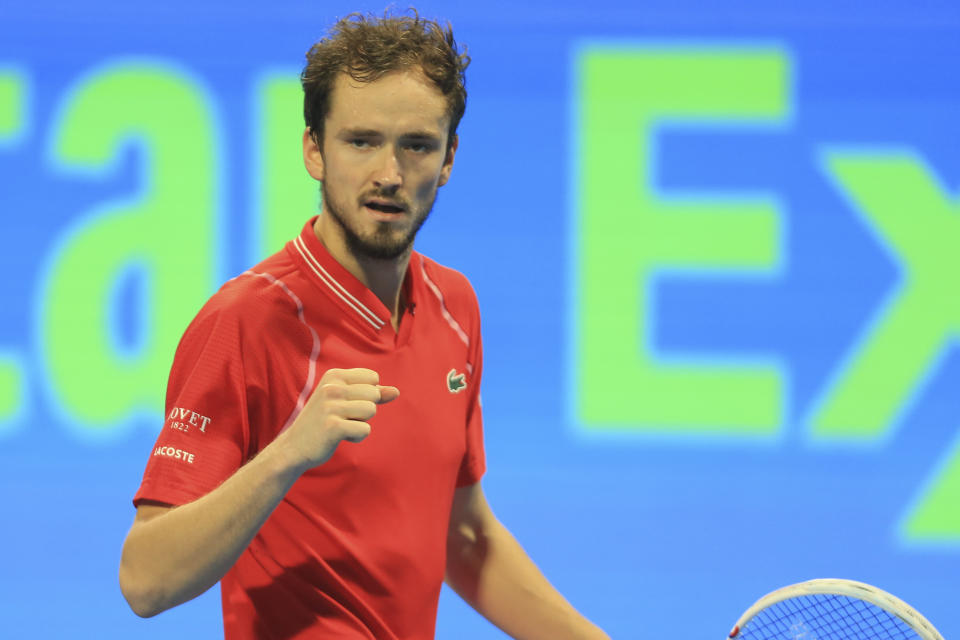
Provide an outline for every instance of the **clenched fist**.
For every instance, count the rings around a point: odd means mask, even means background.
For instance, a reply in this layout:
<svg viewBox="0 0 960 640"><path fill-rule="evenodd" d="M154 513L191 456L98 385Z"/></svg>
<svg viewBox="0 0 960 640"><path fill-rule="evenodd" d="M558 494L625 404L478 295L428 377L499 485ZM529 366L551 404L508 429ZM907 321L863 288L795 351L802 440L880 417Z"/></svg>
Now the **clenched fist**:
<svg viewBox="0 0 960 640"><path fill-rule="evenodd" d="M396 387L379 385L379 373L365 368L331 369L326 371L298 416L283 435L287 447L297 466L305 470L322 464L330 458L340 441L360 442L369 435L371 428L367 422L376 414L377 406L395 400L400 394Z"/></svg>

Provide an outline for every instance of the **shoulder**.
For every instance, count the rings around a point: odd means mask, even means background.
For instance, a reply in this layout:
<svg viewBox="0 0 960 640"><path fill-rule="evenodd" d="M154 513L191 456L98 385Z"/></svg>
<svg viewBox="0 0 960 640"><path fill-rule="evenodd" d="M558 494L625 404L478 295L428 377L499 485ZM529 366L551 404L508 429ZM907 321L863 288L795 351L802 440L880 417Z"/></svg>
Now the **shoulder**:
<svg viewBox="0 0 960 640"><path fill-rule="evenodd" d="M451 326L467 345L479 348L481 329L480 312L476 294L468 279L459 271L442 265L420 254L419 266L424 287L422 302L432 306L440 317Z"/></svg>
<svg viewBox="0 0 960 640"><path fill-rule="evenodd" d="M185 336L191 333L232 335L235 340L256 339L268 328L276 329L278 323L282 324L288 320L296 321L299 299L284 282L293 269L287 265L267 261L227 281L202 307L188 328Z"/></svg>
<svg viewBox="0 0 960 640"><path fill-rule="evenodd" d="M478 303L476 294L468 278L460 272L452 268L442 265L427 257L419 254L424 282L428 289L432 290L435 295L442 298L447 307L451 312L458 311L474 314L478 313Z"/></svg>

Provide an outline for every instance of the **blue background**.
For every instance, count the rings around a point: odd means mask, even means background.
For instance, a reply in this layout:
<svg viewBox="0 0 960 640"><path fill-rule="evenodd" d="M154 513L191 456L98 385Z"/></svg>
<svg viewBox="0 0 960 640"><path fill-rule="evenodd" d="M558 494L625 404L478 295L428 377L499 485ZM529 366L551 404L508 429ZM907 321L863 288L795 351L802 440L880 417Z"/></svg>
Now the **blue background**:
<svg viewBox="0 0 960 640"><path fill-rule="evenodd" d="M905 543L896 531L904 512L958 439L960 367L955 333L888 438L874 448L811 446L805 437L805 418L898 279L899 266L822 172L818 152L825 145L910 148L919 153L956 201L960 165L960 82L960 11L955 2L707 2L702 0L585 3L565 1L420 5L422 14L449 19L474 60L468 72L469 101L454 173L417 243L418 250L469 275L482 304L485 351L484 398L488 467L484 485L494 510L568 599L616 638L720 638L749 603L778 586L815 577L847 577L879 585L916 606L949 638L960 637L960 540L923 548ZM51 123L68 87L93 68L132 55L170 62L200 80L214 101L226 148L219 170L226 180L221 281L247 267L253 217L250 188L256 184L250 90L263 70L287 69L295 77L307 48L337 16L381 5L281 1L266 5L175 1L154 5L112 2L50 2L0 7L0 67L13 67L29 81L27 120L19 139L0 145L0 260L3 271L0 350L20 361L25 375L23 405L0 432L0 621L0 637L121 638L217 637L221 632L218 590L151 620L141 620L128 610L115 580L120 549L134 512L130 502L162 418L140 420L113 439L83 439L50 391L35 320L41 277L62 228L98 202L130 190L136 179L133 153L96 180L56 173L47 157ZM583 42L775 44L788 51L794 64L792 121L778 130L738 136L708 131L666 131L659 142L659 189L708 190L763 188L775 192L787 211L784 272L771 282L669 278L658 288L657 348L664 352L773 352L789 365L789 405L782 436L773 442L686 438L588 437L571 415L573 343L570 234L576 222L575 59ZM445 590L441 600L437 635L441 638L494 638L502 635ZM624 402L643 392L627 389Z"/></svg>

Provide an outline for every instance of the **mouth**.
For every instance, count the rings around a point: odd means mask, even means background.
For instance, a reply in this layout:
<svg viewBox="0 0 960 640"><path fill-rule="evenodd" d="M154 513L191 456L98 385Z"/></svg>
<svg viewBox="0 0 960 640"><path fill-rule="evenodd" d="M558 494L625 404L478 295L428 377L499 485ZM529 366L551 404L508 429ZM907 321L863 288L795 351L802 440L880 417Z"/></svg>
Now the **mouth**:
<svg viewBox="0 0 960 640"><path fill-rule="evenodd" d="M405 207L397 203L385 200L371 200L364 203L364 206L374 212L390 215L398 215L403 213L407 210Z"/></svg>

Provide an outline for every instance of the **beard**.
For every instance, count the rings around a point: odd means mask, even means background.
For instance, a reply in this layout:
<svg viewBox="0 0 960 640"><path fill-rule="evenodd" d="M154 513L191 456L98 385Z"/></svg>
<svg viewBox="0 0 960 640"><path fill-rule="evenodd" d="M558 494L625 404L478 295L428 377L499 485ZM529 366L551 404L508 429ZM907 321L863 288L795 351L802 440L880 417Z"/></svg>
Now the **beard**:
<svg viewBox="0 0 960 640"><path fill-rule="evenodd" d="M422 208L415 208L403 201L404 208L412 218L412 224L409 228L398 230L391 223L378 221L373 231L368 233L361 232L343 213L344 208L334 192L321 181L320 186L322 205L343 231L347 246L353 255L382 260L389 260L398 258L411 250L416 235L431 213L437 195L436 189L429 200ZM363 208L362 202L373 197L382 197L396 201L395 197L379 192L367 193L358 202L358 207Z"/></svg>

